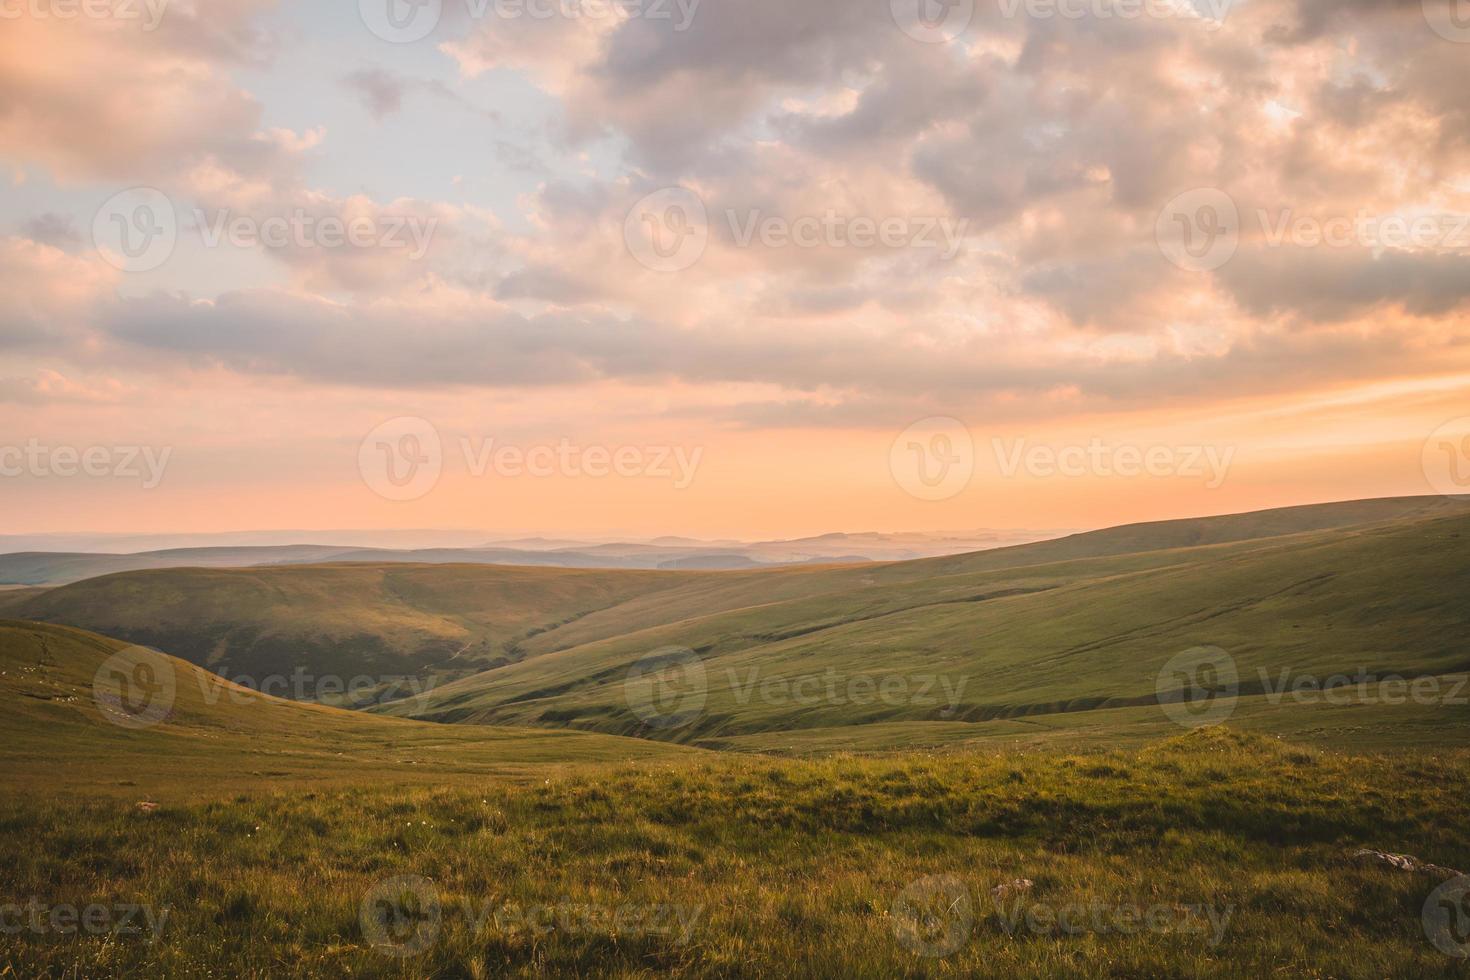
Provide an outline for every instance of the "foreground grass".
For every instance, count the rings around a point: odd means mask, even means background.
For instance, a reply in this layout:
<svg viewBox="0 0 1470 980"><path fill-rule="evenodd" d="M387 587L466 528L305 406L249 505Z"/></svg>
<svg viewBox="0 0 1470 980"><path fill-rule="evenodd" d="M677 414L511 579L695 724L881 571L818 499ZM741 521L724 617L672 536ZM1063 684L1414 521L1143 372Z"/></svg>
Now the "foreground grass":
<svg viewBox="0 0 1470 980"><path fill-rule="evenodd" d="M1213 728L1131 752L1076 755L961 753L799 761L706 755L629 765L556 770L549 778L463 779L442 787L363 787L244 795L145 811L126 801L26 798L0 803L6 903L43 906L136 903L165 918L156 935L59 935L52 927L0 937L0 976L652 976L1199 976L1464 977L1470 970L1427 940L1420 915L1437 877L1358 865L1349 859L1358 846L1406 852L1447 867L1470 870L1470 760L1464 753L1386 758L1342 756ZM990 889L1023 877L1035 887L996 904ZM1073 935L1058 930L1054 916L1070 907Z"/></svg>

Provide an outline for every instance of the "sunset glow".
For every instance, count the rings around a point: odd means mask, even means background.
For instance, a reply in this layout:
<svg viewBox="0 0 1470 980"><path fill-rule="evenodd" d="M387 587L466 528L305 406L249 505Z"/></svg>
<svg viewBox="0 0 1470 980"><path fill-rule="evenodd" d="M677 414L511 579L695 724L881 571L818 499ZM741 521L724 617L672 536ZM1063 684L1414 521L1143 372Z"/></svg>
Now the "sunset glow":
<svg viewBox="0 0 1470 980"><path fill-rule="evenodd" d="M1443 492L1458 485L1436 440L1470 415L1470 51L1427 6L1256 0L1133 17L1031 16L981 4L959 30L923 28L882 4L759 1L668 4L668 15L544 16L447 1L407 34L368 13L252 0L136 5L137 19L66 17L36 2L0 23L0 401L0 447L70 452L143 446L168 457L158 482L21 463L1 481L6 533L401 528L758 538L838 531L1087 527L1341 499ZM384 497L361 470L364 439L394 419L424 419L441 438L436 480L413 500ZM955 419L969 435L968 478L940 499L908 488L893 446L912 424ZM559 447L623 454L623 472L476 466L476 449ZM1101 446L1175 461L1131 476L1095 463L1065 474L1005 459ZM664 476L654 457L682 454L689 474ZM1218 479L1185 464L1213 453L1225 465Z"/></svg>

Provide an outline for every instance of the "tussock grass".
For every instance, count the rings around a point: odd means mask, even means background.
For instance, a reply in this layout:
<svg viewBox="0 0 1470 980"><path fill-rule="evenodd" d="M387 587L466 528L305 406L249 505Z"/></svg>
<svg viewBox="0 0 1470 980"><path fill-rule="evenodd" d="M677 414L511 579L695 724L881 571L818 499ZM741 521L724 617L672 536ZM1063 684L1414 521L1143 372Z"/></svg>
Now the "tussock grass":
<svg viewBox="0 0 1470 980"><path fill-rule="evenodd" d="M1470 972L1426 940L1420 914L1434 879L1354 864L1349 855L1360 846L1406 851L1442 865L1470 869L1470 760L1464 753L1388 758L1311 751L1257 735L1210 728L1133 751L1067 755L945 753L803 761L710 755L628 765L561 768L541 778L469 779L435 787L354 786L282 794L263 789L209 802L166 804L150 814L120 800L10 799L0 806L6 901L57 903L137 902L171 911L158 939L17 934L0 943L0 976L325 976L329 977L696 976L1458 977ZM362 898L377 882L402 874L428 879L441 907L440 928L422 952L400 960L372 947L359 920ZM968 895L974 918L956 952L937 958L917 955L899 939L910 914L896 902L910 884L945 875ZM1070 935L1008 924L1007 915L1066 908L1103 909L1103 923ZM613 909L682 909L665 932L614 921ZM1162 929L1124 932L1109 918L1117 908L1163 909ZM1009 905L991 900L990 889L1022 877L1035 885ZM534 930L506 910L561 909ZM1218 944L1201 911L1208 906L1224 921Z"/></svg>

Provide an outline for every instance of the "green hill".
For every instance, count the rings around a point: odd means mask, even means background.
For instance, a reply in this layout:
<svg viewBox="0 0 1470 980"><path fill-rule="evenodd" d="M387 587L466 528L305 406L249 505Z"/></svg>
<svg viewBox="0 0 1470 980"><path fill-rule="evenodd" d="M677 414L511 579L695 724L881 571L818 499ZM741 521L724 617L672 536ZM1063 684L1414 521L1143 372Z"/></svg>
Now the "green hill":
<svg viewBox="0 0 1470 980"><path fill-rule="evenodd" d="M311 674L436 677L460 676L520 658L519 644L540 631L682 581L675 573L533 569L493 566L347 564L226 569L170 569L118 573L42 592L6 608L13 617L71 625L153 647L232 677L287 676L299 668Z"/></svg>
<svg viewBox="0 0 1470 980"><path fill-rule="evenodd" d="M716 572L599 571L469 565L344 564L125 572L9 599L6 615L77 626L157 648L235 678L372 677L380 683L359 705L433 685L427 698L387 705L386 712L431 720L563 727L754 747L765 734L877 724L972 724L1154 703L1158 670L1171 656L1195 646L1218 645L1236 659L1247 696L1268 676L1347 670L1435 673L1462 669L1469 661L1454 645L1466 622L1464 549L1457 544L1468 509L1462 501L1425 497L1351 502L1122 527L985 552L905 562ZM667 646L692 649L701 659L709 689L697 721L673 731L652 730L627 706L623 683L640 659ZM909 698L822 697L810 705L794 689L785 699L762 692L835 674L846 684L891 677L925 690ZM278 693L341 704L329 691L281 686ZM1380 576L1392 573L1406 587L1385 590Z"/></svg>
<svg viewBox="0 0 1470 980"><path fill-rule="evenodd" d="M318 545L292 545L288 546L180 548L128 554L111 554L76 552L19 552L0 555L0 583L28 585L59 585L119 572L161 568L238 567L293 562L344 560L345 554L355 549Z"/></svg>
<svg viewBox="0 0 1470 980"><path fill-rule="evenodd" d="M548 653L439 688L423 701L384 709L435 720L550 725L690 740L891 722L969 722L1065 715L1094 709L1156 704L1159 671L1175 655L1195 647L1219 647L1231 656L1247 701L1287 679L1338 675L1440 675L1470 670L1463 637L1470 624L1470 513L1249 541L962 573L882 585L883 572L863 572L873 583L851 591L773 603L678 622ZM629 702L629 673L649 655L671 647L694 651L705 691L694 720L664 729L650 725ZM865 688L888 677L907 685L907 694L879 699ZM1467 715L1451 704L1446 721L1465 722ZM823 679L835 675L840 689L835 699Z"/></svg>
<svg viewBox="0 0 1470 980"><path fill-rule="evenodd" d="M386 709L458 725L287 702L230 685L204 668L70 627L0 619L1 856L19 908L144 910L147 932L75 935L24 928L0 944L0 976L705 976L1450 977L1464 974L1431 915L1464 867L1470 707L1428 701L1392 703L1382 683L1343 703L1265 698L1261 686L1306 675L1391 671L1449 687L1467 665L1470 510L1371 504L1329 514L1255 515L1124 529L997 553L882 565L689 574L361 565L130 573L12 599L66 616L86 612L264 665L315 663L358 674L365 654L403 670L471 637L441 672L500 664ZM1178 701L1184 678L1159 670L1176 652L1210 645L1230 654L1240 696L1221 698L1222 674L1192 676L1212 697ZM955 705L872 701L884 678L947 678ZM875 680L866 697L796 703L771 693L827 675ZM665 669L666 688L628 683L659 649L665 666L701 665L705 684ZM1224 724L1186 733L1172 718L1224 706ZM1428 863L1411 873L1359 850L1414 855Z"/></svg>
<svg viewBox="0 0 1470 980"><path fill-rule="evenodd" d="M29 622L0 620L0 739L5 745L5 783L11 792L159 795L175 798L215 794L224 786L248 788L316 787L364 780L416 784L542 769L555 763L670 758L667 747L652 742L571 732L425 724L282 700L234 686L188 663L81 630ZM142 664L148 688L137 695L112 681L119 669L128 677ZM111 695L127 695L149 711L134 724Z"/></svg>
<svg viewBox="0 0 1470 980"><path fill-rule="evenodd" d="M1103 575L1116 568L1138 568L1190 560L1181 549L1212 544L1238 543L1314 532L1466 513L1466 504L1441 497L1410 497L1323 504L1242 514L1132 525L1073 535L1065 538L947 557L845 567L787 568L692 578L673 587L654 591L540 634L524 642L525 652L532 656L629 634L641 630L740 609L766 606L793 599L859 592L862 603L873 600L872 587L902 587L921 581L964 574L1017 569L1094 558L1119 558L1120 564L1073 565L1066 574Z"/></svg>

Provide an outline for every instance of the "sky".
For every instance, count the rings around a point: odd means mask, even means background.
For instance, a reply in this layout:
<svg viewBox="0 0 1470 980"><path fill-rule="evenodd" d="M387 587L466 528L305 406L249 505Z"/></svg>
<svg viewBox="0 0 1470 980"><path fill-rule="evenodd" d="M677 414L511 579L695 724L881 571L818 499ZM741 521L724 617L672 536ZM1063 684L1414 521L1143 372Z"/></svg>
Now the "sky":
<svg viewBox="0 0 1470 980"><path fill-rule="evenodd" d="M1463 0L390 0L0 0L0 532L204 532L273 528L468 528L562 534L774 538L838 531L1089 527L1363 497L1470 491L1470 10Z"/></svg>

